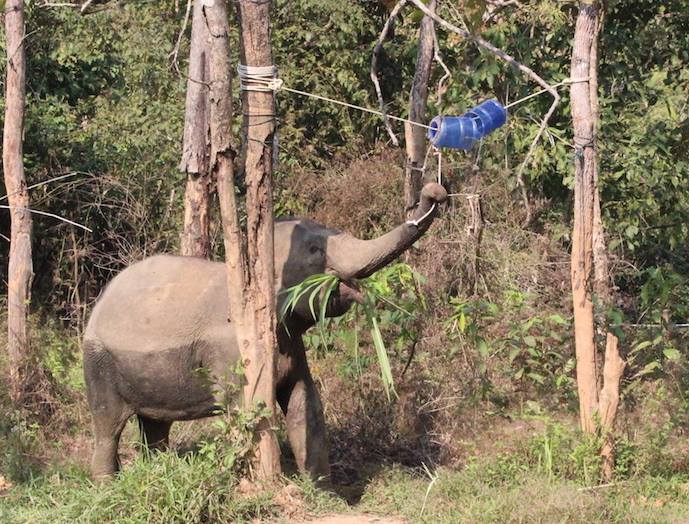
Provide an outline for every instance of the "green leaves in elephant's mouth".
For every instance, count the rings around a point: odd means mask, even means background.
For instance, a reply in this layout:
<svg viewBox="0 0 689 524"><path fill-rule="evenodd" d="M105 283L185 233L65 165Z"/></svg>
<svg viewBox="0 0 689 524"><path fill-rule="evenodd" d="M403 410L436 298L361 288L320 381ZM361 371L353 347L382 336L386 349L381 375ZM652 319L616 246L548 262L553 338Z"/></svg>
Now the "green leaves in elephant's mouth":
<svg viewBox="0 0 689 524"><path fill-rule="evenodd" d="M337 276L330 274L316 274L308 277L301 282L280 292L285 295L285 299L282 305L279 316L279 322L283 322L288 313L293 313L297 305L304 297L308 297L308 304L313 318L318 325L322 325L325 321L328 302L334 292L338 287L340 280ZM321 301L317 312L316 313L317 300Z"/></svg>
<svg viewBox="0 0 689 524"><path fill-rule="evenodd" d="M344 281L332 274L316 274L308 277L300 283L281 291L285 298L280 310L278 322L283 323L287 315L293 312L300 300L307 298L311 314L321 335L321 341L325 346L325 327L328 320L326 316L329 302L337 289L342 298L355 302L357 308L361 308L366 319L376 353L381 373L381 377L388 401L392 395L397 396L394 386L390 363L379 326L376 307L379 297L375 291L364 284L360 289L357 283Z"/></svg>

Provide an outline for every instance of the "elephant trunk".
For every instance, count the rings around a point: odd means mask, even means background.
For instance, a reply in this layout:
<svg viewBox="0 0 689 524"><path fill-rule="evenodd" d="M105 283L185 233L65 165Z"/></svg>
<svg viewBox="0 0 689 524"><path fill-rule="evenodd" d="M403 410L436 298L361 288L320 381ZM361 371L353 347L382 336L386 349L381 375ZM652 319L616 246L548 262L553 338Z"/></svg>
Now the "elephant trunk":
<svg viewBox="0 0 689 524"><path fill-rule="evenodd" d="M386 234L371 240L361 240L343 233L330 238L328 242L329 264L338 276L344 280L358 279L367 277L391 262L412 245L417 239L421 237L430 226L437 213L437 204L443 203L447 198L447 193L443 187L436 183L428 183L423 187L420 197L420 202L412 218Z"/></svg>

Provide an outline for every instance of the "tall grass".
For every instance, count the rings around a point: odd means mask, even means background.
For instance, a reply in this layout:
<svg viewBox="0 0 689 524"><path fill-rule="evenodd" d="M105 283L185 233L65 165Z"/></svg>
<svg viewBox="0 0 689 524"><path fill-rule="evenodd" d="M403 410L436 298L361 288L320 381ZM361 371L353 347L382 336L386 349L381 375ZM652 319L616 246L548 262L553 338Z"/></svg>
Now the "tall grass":
<svg viewBox="0 0 689 524"><path fill-rule="evenodd" d="M274 516L278 510L272 500L273 493L268 489L245 495L236 492L240 472L233 468L224 467L222 458L216 453L232 453L232 446L227 442L223 448L217 448L214 453L201 453L183 456L172 453L156 453L149 457L140 457L125 467L115 480L99 485L91 483L84 470L73 468L30 480L0 499L0 523L114 523L123 524L134 523L249 522Z"/></svg>

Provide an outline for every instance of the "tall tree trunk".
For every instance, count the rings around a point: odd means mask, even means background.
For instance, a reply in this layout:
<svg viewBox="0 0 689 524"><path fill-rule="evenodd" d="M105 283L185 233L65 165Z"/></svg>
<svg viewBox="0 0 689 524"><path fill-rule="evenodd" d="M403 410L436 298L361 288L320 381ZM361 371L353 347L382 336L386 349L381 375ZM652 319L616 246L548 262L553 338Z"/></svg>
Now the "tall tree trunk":
<svg viewBox="0 0 689 524"><path fill-rule="evenodd" d="M181 255L209 258L210 253L209 205L211 184L209 169L210 138L209 63L209 33L203 13L203 0L195 0L193 8L192 24L183 145L180 170L187 173L187 178L184 202L184 223L181 238Z"/></svg>
<svg viewBox="0 0 689 524"><path fill-rule="evenodd" d="M581 424L584 433L595 433L594 415L598 406L597 369L596 360L594 318L591 283L592 279L593 259L592 246L595 184L594 179L596 158L593 119L590 100L589 86L587 82L578 82L571 85L571 107L573 119L575 151L574 223L572 241L571 270L578 386ZM590 52L595 35L597 20L597 5L593 2L582 1L576 24L571 66L571 78L588 78L590 69Z"/></svg>
<svg viewBox="0 0 689 524"><path fill-rule="evenodd" d="M600 311L598 315L599 331L605 338L603 373L603 383L599 398L599 406L600 420L603 442L601 449L603 479L609 481L613 479L615 458L614 449L614 424L619 403L619 388L625 365L619 351L619 339L607 326L606 312L614 305L609 264L602 218L599 185L599 164L597 156L594 165L594 201L593 234L594 281L593 288ZM602 8L598 18L590 55L589 82L594 137L597 141L600 119L598 88L598 42L604 16Z"/></svg>
<svg viewBox="0 0 689 524"><path fill-rule="evenodd" d="M277 350L274 266L273 183L272 179L273 143L275 132L275 119L269 117L275 113L274 94L269 91L246 90L243 94L244 116L243 124L246 131L245 179L246 183L247 231L247 255L250 265L248 297L252 304L253 324L253 346L247 369L249 383L246 387L247 399L254 403L262 400L273 412L275 407L275 355ZM273 65L270 26L271 1L256 2L249 0L238 0L237 13L240 26L240 59L244 65L254 67ZM259 428L258 464L261 477L271 477L280 473L280 456L276 437L272 429L272 421L266 418L261 421Z"/></svg>
<svg viewBox="0 0 689 524"><path fill-rule="evenodd" d="M33 273L31 248L32 234L32 220L29 210L29 198L24 174L23 155L23 137L25 98L25 77L26 63L24 42L25 32L23 0L8 0L5 5L5 27L7 60L4 131L3 138L3 165L6 190L10 207L11 231L8 273L8 348L10 371L10 393L14 402L18 402L22 392L22 369L29 347L27 321L31 284Z"/></svg>
<svg viewBox="0 0 689 524"><path fill-rule="evenodd" d="M594 416L598 413L603 442L600 452L603 460L602 475L607 480L612 479L614 464L614 447L613 428L619 401L619 387L625 365L620 355L617 336L607 329L605 312L612 304L608 258L604 238L598 182L597 136L599 115L598 90L598 37L600 26L597 0L581 0L575 32L571 78L588 78L588 82L572 83L571 93L575 146L575 210L572 255L572 281L577 362L577 379L580 401L581 428L587 433L594 433L596 429ZM598 375L595 342L595 322L592 294L594 291L601 310L597 318L600 330L606 338L601 391L598 396Z"/></svg>
<svg viewBox="0 0 689 524"><path fill-rule="evenodd" d="M246 169L247 199L247 237L245 241L240 224L234 186L233 159L234 153L231 146L231 69L229 52L227 8L224 0L216 0L203 8L211 38L211 166L217 180L223 227L228 274L229 318L234 325L238 344L244 365L246 380L243 390L244 406L250 408L264 404L273 414L275 409L275 307L271 165L272 157L270 143L274 123L261 124L266 121L265 114L273 114L273 101L271 92L257 99L245 96L245 111L249 114L259 114L259 125L250 125L256 122L255 117L249 117ZM241 52L253 64L254 53L264 51L259 47L267 45L267 56L260 55L260 65L271 64L268 26L270 5L238 2L238 11L242 26L243 43L251 52ZM270 478L280 473L279 449L273 426L272 416L263 416L259 422L256 433L256 464L259 477ZM258 52L254 47L258 43Z"/></svg>
<svg viewBox="0 0 689 524"><path fill-rule="evenodd" d="M409 113L409 119L414 122L425 123L426 119L426 109L428 94L428 85L433 57L434 47L434 21L428 16L424 16L420 25L416 69L410 94ZM404 194L407 218L411 217L414 208L418 201L423 182L421 169L424 163L425 151L425 130L419 126L415 126L405 122L405 134L406 156ZM434 12L436 7L436 0L431 0L428 5L429 9Z"/></svg>

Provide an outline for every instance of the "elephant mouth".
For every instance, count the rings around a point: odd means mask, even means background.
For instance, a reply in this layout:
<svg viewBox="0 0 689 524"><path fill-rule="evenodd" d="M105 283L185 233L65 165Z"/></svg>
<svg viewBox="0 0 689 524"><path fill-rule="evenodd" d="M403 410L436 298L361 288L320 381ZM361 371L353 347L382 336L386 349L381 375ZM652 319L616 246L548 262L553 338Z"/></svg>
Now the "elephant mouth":
<svg viewBox="0 0 689 524"><path fill-rule="evenodd" d="M339 286L339 293L341 298L358 303L359 304L364 304L364 299L363 294L360 292L358 284L354 281L350 280L351 281L340 281Z"/></svg>

